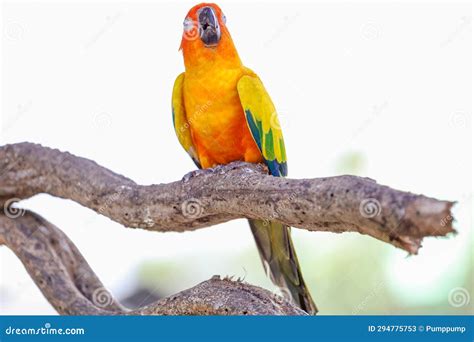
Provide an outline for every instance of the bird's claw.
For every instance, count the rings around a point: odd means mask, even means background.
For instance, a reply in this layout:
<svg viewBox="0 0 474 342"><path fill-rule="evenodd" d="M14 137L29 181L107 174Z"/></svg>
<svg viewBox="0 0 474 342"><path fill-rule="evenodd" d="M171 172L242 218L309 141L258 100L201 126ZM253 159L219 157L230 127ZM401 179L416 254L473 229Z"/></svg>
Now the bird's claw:
<svg viewBox="0 0 474 342"><path fill-rule="evenodd" d="M182 181L186 183L187 182L192 178L193 178L197 176L202 175L209 172L209 169L197 169L199 170L194 170L185 174L182 178Z"/></svg>
<svg viewBox="0 0 474 342"><path fill-rule="evenodd" d="M189 172L183 176L182 181L187 183L190 179L201 175L213 173L214 174L224 174L232 170L239 168L243 168L247 167L248 169L249 164L243 161L235 161L228 164L224 164L215 166L213 168L193 170L194 171Z"/></svg>
<svg viewBox="0 0 474 342"><path fill-rule="evenodd" d="M219 174L223 174L229 171L242 167L248 166L248 163L247 163L243 161L235 161L228 164L219 165L213 168L213 172Z"/></svg>

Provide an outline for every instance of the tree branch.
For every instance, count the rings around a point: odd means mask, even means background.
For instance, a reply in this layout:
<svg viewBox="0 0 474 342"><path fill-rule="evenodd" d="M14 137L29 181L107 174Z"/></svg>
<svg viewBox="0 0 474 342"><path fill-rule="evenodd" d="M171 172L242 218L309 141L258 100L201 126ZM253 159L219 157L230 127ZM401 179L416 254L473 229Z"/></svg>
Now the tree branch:
<svg viewBox="0 0 474 342"><path fill-rule="evenodd" d="M99 280L76 247L63 232L35 213L15 208L14 214L10 211L8 215L0 214L0 244L4 244L16 254L46 298L59 314L70 315L305 315L306 313L278 296L266 290L241 282L215 277L192 288L158 301L145 307L134 310L129 310L121 306Z"/></svg>
<svg viewBox="0 0 474 342"><path fill-rule="evenodd" d="M23 143L0 147L0 201L4 214L0 213L0 245L5 244L18 256L37 285L59 314L123 315L200 314L270 314L300 315L305 313L280 297L260 288L240 282L215 277L194 287L136 310L129 310L120 305L104 287L75 246L64 233L37 214L12 206L17 201L42 193L73 200L126 226L158 231L187 231L243 217L280 221L292 226L309 230L339 232L356 231L392 244L411 253L416 253L424 237L445 235L453 231L451 209L453 202L442 201L381 186L371 179L349 176L296 180L271 177L264 166L239 162L206 170L192 172L179 181L168 184L142 186L89 160L30 143Z"/></svg>
<svg viewBox="0 0 474 342"><path fill-rule="evenodd" d="M454 202L444 201L400 191L381 185L370 179L353 176L344 176L298 180L268 176L264 166L238 162L208 170L197 171L186 176L183 180L167 184L142 186L89 160L31 143L21 143L0 147L0 202L6 203L13 198L24 199L40 193L45 193L75 201L126 226L158 231L185 231L209 226L238 218L254 218L279 221L294 227L315 231L349 232L354 231L371 236L415 254L421 245L421 240L428 236L444 236L453 231L451 209Z"/></svg>

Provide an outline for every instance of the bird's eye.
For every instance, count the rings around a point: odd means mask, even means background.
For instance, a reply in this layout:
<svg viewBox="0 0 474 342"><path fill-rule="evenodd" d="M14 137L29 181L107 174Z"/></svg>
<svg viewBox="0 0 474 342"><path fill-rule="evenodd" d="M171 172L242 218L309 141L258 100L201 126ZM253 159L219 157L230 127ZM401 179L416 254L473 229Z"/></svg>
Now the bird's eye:
<svg viewBox="0 0 474 342"><path fill-rule="evenodd" d="M192 30L195 26L195 24L193 20L189 18L186 18L183 23L183 27L184 31L188 32L188 31Z"/></svg>
<svg viewBox="0 0 474 342"><path fill-rule="evenodd" d="M225 25L226 23L226 17L223 13L222 15L222 21Z"/></svg>

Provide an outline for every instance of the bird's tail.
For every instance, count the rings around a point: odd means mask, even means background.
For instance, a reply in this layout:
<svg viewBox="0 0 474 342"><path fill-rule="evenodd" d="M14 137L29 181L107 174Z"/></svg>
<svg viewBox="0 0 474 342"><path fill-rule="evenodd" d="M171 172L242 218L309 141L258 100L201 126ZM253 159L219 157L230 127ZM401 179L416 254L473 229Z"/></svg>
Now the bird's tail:
<svg viewBox="0 0 474 342"><path fill-rule="evenodd" d="M308 313L313 315L318 312L317 308L307 288L302 275L290 234L290 227L279 222L256 220L248 220L257 245L264 268L270 277L273 283L289 295L295 304Z"/></svg>

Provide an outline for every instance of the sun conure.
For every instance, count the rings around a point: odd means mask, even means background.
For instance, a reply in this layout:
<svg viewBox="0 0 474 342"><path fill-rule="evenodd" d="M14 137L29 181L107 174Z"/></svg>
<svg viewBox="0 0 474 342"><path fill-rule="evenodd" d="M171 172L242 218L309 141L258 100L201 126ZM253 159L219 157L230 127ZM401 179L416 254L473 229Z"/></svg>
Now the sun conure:
<svg viewBox="0 0 474 342"><path fill-rule="evenodd" d="M266 164L274 177L285 177L287 173L287 160L282 133L274 106L259 77L251 70L243 65L226 26L226 19L220 8L214 4L203 3L192 7L185 18L181 46L184 58L185 71L178 76L174 85L172 97L172 107L174 128L181 144L199 168L208 168L236 161ZM250 225L264 266L272 281L291 297L294 303L310 314L317 314L317 309L304 282L290 234L290 227L278 222L267 222L259 220L249 220Z"/></svg>

